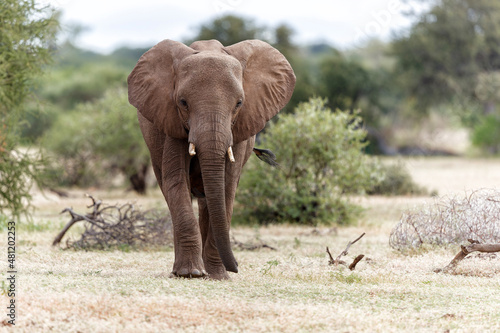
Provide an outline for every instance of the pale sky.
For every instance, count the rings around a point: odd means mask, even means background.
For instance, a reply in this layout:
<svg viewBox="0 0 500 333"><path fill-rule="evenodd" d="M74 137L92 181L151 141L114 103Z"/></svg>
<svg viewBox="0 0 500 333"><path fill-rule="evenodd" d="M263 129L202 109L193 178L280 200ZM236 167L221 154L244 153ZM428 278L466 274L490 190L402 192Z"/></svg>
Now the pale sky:
<svg viewBox="0 0 500 333"><path fill-rule="evenodd" d="M153 45L164 39L180 40L192 36L200 25L224 14L233 14L254 19L257 25L263 25L274 27L285 22L296 30L295 41L302 44L323 41L341 48L359 45L360 41L375 37L387 39L391 36L391 31L410 26L410 21L403 13L411 9L419 10L418 3L406 3L401 0L310 0L292 1L258 0L93 0L39 0L40 3L49 3L63 11L62 23L77 23L89 28L78 40L80 47L104 53L110 52L120 46L142 47Z"/></svg>

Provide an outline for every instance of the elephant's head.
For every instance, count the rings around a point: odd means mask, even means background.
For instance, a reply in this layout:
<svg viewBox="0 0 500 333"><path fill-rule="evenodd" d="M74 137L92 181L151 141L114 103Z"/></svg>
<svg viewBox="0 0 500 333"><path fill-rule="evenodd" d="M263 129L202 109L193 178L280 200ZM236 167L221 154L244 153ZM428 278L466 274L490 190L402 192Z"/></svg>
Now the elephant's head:
<svg viewBox="0 0 500 333"><path fill-rule="evenodd" d="M229 236L229 226L226 216L224 193L225 166L227 161L234 162L231 147L256 135L275 114L286 105L292 94L295 83L295 76L290 65L283 55L268 44L257 40L246 41L227 47L214 40L195 42L189 47L181 43L165 39L143 55L128 78L129 100L145 118L155 124L156 128L171 137L189 141L189 155L197 155L201 169L211 224L219 254L228 271L237 271L236 262L230 249Z"/></svg>

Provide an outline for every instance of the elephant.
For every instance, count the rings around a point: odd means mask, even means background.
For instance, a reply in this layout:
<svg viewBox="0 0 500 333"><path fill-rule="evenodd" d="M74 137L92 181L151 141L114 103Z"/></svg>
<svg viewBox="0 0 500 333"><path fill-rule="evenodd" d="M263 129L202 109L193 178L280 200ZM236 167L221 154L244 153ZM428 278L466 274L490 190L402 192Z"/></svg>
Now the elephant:
<svg viewBox="0 0 500 333"><path fill-rule="evenodd" d="M247 40L225 47L217 40L196 41L189 46L169 39L160 42L143 54L128 77L128 100L137 110L140 128L150 153L154 172L160 188L169 208L173 225L175 257L171 277L229 279L229 272L238 273L238 265L231 248L229 233L235 195L242 169L252 153L256 134L264 128L267 122L289 102L295 86L295 74L287 59L271 45L259 40ZM192 204L193 197L197 198L199 214L197 221Z"/></svg>

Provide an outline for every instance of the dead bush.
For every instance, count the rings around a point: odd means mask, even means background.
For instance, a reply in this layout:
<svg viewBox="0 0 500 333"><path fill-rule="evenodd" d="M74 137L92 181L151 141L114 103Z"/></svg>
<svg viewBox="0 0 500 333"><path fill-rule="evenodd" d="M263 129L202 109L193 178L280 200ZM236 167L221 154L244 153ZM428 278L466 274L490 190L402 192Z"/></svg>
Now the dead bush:
<svg viewBox="0 0 500 333"><path fill-rule="evenodd" d="M427 205L417 210L411 210L404 212L397 226L391 231L389 243L391 247L401 250L417 248L424 244L439 245L464 243L469 239L474 239L484 243L498 243L500 239L500 191L483 189L467 193L461 197L457 196L436 198L433 204Z"/></svg>
<svg viewBox="0 0 500 333"><path fill-rule="evenodd" d="M66 243L66 247L76 249L104 249L115 248L124 249L131 247L136 249L163 246L173 246L173 234L171 218L169 213L163 210L154 209L143 211L135 208L133 204L128 203L123 205L103 205L101 201L89 196L93 203L87 208L92 208L92 211L84 215L74 212L72 208L66 208L61 213L70 213L71 219L65 227L57 236L53 241L53 245L59 244L69 228L77 222L83 221L85 229L80 238L76 240L67 239Z"/></svg>

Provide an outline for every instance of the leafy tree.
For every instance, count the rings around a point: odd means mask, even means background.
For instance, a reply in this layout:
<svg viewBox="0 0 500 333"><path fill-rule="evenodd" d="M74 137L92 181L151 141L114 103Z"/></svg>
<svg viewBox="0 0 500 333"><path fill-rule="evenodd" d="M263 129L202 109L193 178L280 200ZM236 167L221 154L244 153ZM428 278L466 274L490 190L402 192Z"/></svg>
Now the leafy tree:
<svg viewBox="0 0 500 333"><path fill-rule="evenodd" d="M54 125L44 138L45 145L54 155L58 166L62 166L62 171L54 170L53 174L59 175L59 183L69 185L87 186L108 184L111 179L115 178L116 171L127 177L133 189L137 192L143 194L146 189L146 177L149 169L150 159L139 126L135 108L128 103L127 93L125 89L107 91L101 99L93 102L79 104L74 111L60 116Z"/></svg>
<svg viewBox="0 0 500 333"><path fill-rule="evenodd" d="M92 139L88 134L95 123L91 116L74 111L63 113L57 117L53 125L44 135L41 141L43 146L47 150L52 161L48 173L54 183L64 186L98 186L104 177L98 173L98 158L93 154Z"/></svg>
<svg viewBox="0 0 500 333"><path fill-rule="evenodd" d="M412 26L408 33L400 35L393 44L393 52L397 59L398 70L402 73L401 81L406 87L420 110L427 110L433 106L446 103L453 99L464 101L471 100L481 103L475 90L479 74L500 70L500 11L500 2L493 0L424 0L432 5L430 10L421 14L416 24Z"/></svg>
<svg viewBox="0 0 500 333"><path fill-rule="evenodd" d="M36 142L52 125L59 115L73 109L79 104L94 101L102 97L106 90L121 87L126 87L126 79L139 57L136 51L122 48L116 51L116 55L105 56L80 49L65 41L55 52L56 63L51 66L39 81L35 93L41 103L30 102L25 107L29 112L25 120L20 125L21 135L24 142Z"/></svg>
<svg viewBox="0 0 500 333"><path fill-rule="evenodd" d="M293 113L293 112L298 104L308 101L309 99L317 94L317 88L313 80L313 69L314 65L312 64L298 53L294 53L296 54L289 55L287 59L288 59L293 69L296 76L296 83L294 91L292 96L289 102L281 112L282 113Z"/></svg>
<svg viewBox="0 0 500 333"><path fill-rule="evenodd" d="M58 25L57 14L49 7L40 7L36 5L34 0L3 0L0 4L0 211L4 214L9 214L17 216L22 214L29 215L28 208L30 196L29 190L32 184L32 180L40 181L40 172L42 168L42 163L39 157L21 151L17 148L19 124L26 116L26 109L21 107L29 95L34 83L34 79L42 73L43 66L51 60L51 51Z"/></svg>
<svg viewBox="0 0 500 333"><path fill-rule="evenodd" d="M477 97L484 105L484 115L476 116L471 137L472 143L483 151L489 154L498 154L500 151L500 114L496 108L496 106L500 101L500 70L488 73L483 73L478 76L476 88L475 92Z"/></svg>
<svg viewBox="0 0 500 333"><path fill-rule="evenodd" d="M38 96L29 100L23 105L23 109L25 112L25 118L18 124L19 130L20 142L25 145L29 145L38 144L38 140L52 125L57 118L63 111L61 108L46 101Z"/></svg>
<svg viewBox="0 0 500 333"><path fill-rule="evenodd" d="M428 2L432 5L430 10L422 14L407 35L401 35L394 44L394 53L398 58L397 66L401 73L400 81L409 91L411 99L416 102L416 107L422 111L426 111L435 106L451 105L461 117L464 125L473 128L472 143L486 152L495 154L499 152L500 112L498 105L500 99L498 95L500 64L500 2L493 0L433 0Z"/></svg>
<svg viewBox="0 0 500 333"><path fill-rule="evenodd" d="M273 34L274 40L272 45L282 53L288 58L295 54L298 50L298 46L293 43L292 39L295 32L294 32L293 28L285 24L282 24L274 29Z"/></svg>
<svg viewBox="0 0 500 333"><path fill-rule="evenodd" d="M361 110L363 121L369 134L370 144L365 151L372 153L388 152L390 150L385 143L385 139L376 128L380 128L380 124L383 123L384 115L388 114L393 112L394 101L390 99L395 94L390 89L390 71L381 68L369 69L360 61L354 57L343 54L334 49L330 54L322 59L319 64L318 85L318 90L322 96L326 96L329 102L328 106L333 109L337 108L352 111L357 109ZM383 93L385 98L381 98Z"/></svg>
<svg viewBox="0 0 500 333"><path fill-rule="evenodd" d="M74 69L80 68L82 66L87 65L90 63L95 63L102 62L106 60L106 56L89 50L83 50L76 46L72 40L67 40L57 45L54 57L56 61L55 68L61 68L70 67Z"/></svg>
<svg viewBox="0 0 500 333"><path fill-rule="evenodd" d="M137 61L146 49L134 49L122 48L118 49L110 55L103 55L81 49L75 46L70 41L66 41L58 46L54 56L56 62L48 68L47 73L39 80L35 94L42 103L29 102L24 108L29 111L26 118L20 125L21 135L23 142L36 142L54 123L59 115L75 108L78 104L95 101L103 96L106 90L127 86L127 77Z"/></svg>
<svg viewBox="0 0 500 333"><path fill-rule="evenodd" d="M322 94L328 98L330 107L336 108L353 110L358 108L360 99L367 96L370 97L372 93L376 88L369 71L364 68L361 63L355 60L348 59L343 55L336 51L334 54L324 59L320 64L320 72L319 83Z"/></svg>
<svg viewBox="0 0 500 333"><path fill-rule="evenodd" d="M264 28L256 26L253 20L247 19L232 15L227 15L216 19L211 22L202 25L197 35L192 40L187 41L187 45L196 40L204 40L215 39L221 42L225 47L248 39L263 39L263 34Z"/></svg>
<svg viewBox="0 0 500 333"><path fill-rule="evenodd" d="M70 110L78 104L94 101L102 97L106 90L121 87L126 87L126 80L130 71L126 69L111 64L105 63L92 63L84 65L79 68L66 67L55 69L48 75L38 93L45 100L66 110Z"/></svg>
<svg viewBox="0 0 500 333"><path fill-rule="evenodd" d="M474 127L472 133L471 138L472 144L478 147L488 154L492 154L497 155L500 151L500 117L496 114L488 114L481 118Z"/></svg>
<svg viewBox="0 0 500 333"><path fill-rule="evenodd" d="M113 51L108 57L112 59L116 62L115 63L123 65L125 68L129 69L129 73L133 69L139 59L143 54L149 50L149 48L136 48L122 47Z"/></svg>
<svg viewBox="0 0 500 333"><path fill-rule="evenodd" d="M361 128L361 119L351 112L332 111L326 107L323 99L315 98L298 106L293 114L282 115L277 122L270 124L269 131L261 135L262 145L274 151L278 157L280 168L272 169L255 159L251 160L243 173L236 199L240 204L235 206L235 222L265 224L273 222L293 222L301 224L333 223L348 224L355 215L357 208L349 203L347 193L361 193L372 187L378 179L378 167L364 152L366 132Z"/></svg>
<svg viewBox="0 0 500 333"><path fill-rule="evenodd" d="M273 40L271 44L285 56L294 70L297 79L293 94L289 102L281 112L284 113L291 113L298 104L306 101L315 94L315 87L313 83L312 72L313 65L308 60L301 51L298 45L293 42L294 29L284 23L275 28L271 30L272 40Z"/></svg>
<svg viewBox="0 0 500 333"><path fill-rule="evenodd" d="M110 169L116 169L128 178L133 190L143 195L146 190L146 177L149 169L150 161L150 156L142 135L137 118L137 111L128 101L128 94L126 89L107 91L103 98L94 103L82 105L79 110L92 115L96 123L92 129L91 135L94 139L93 145L95 154L101 158Z"/></svg>
<svg viewBox="0 0 500 333"><path fill-rule="evenodd" d="M115 89L118 87L126 87L126 79L129 71L125 69L111 64L99 63L92 64L83 65L79 68L65 67L53 68L40 82L36 94L38 98L42 103L31 102L23 107L30 111L23 122L19 124L21 136L23 141L32 142L36 142L53 124L60 115L73 109L79 104L99 100L108 89Z"/></svg>

